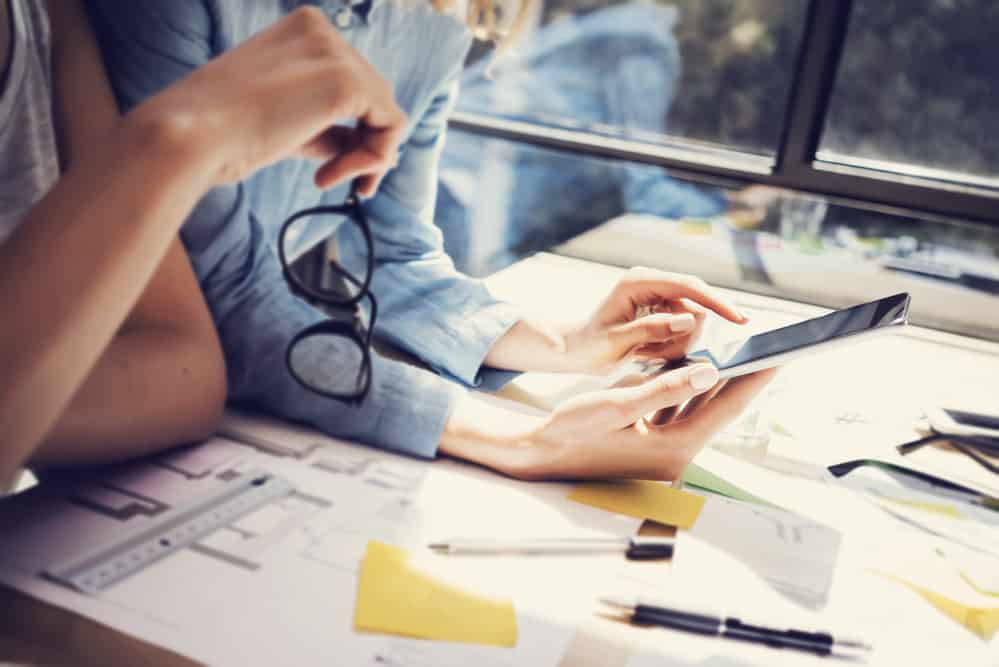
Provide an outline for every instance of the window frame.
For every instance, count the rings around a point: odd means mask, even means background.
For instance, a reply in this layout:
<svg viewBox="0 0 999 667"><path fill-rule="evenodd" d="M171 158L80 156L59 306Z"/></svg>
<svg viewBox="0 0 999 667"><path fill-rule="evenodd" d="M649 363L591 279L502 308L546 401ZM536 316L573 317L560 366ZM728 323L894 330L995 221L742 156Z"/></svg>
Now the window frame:
<svg viewBox="0 0 999 667"><path fill-rule="evenodd" d="M483 113L453 112L448 126L457 130L559 150L666 167L680 176L732 188L740 183L751 182L817 194L839 204L900 216L940 222L972 222L999 228L999 189L984 187L974 183L926 178L925 170L913 165L912 171L893 165L891 170L818 161L819 146L850 22L854 0L810 0L791 82L782 131L774 158L731 150L695 148L679 140L666 146L492 117Z"/></svg>

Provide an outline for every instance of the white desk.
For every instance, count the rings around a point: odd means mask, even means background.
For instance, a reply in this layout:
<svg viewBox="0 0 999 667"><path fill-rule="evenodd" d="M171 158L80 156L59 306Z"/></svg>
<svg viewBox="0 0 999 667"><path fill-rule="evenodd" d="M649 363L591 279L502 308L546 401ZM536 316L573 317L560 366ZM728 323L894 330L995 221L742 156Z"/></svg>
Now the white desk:
<svg viewBox="0 0 999 667"><path fill-rule="evenodd" d="M270 605L291 604L291 610L271 636L248 638L244 663L285 664L304 654L339 664L367 664L358 657L371 647L395 646L411 665L473 664L486 665L518 664L585 665L784 665L829 664L818 657L655 629L634 628L602 617L595 596L637 588L664 594L675 588L705 591L705 597L724 600L747 616L775 596L748 571L717 554L713 564L685 569L685 581L678 581L663 563L629 564L614 556L563 560L467 561L456 567L494 586L507 586L521 613L522 639L517 648L466 651L457 646L354 634L350 622L354 588L351 571L325 579L271 578L261 590L247 589L235 601L223 604L211 592L239 582L207 579L200 583L204 608L192 608L190 616L216 626L230 644L248 631L225 613L230 603L265 617ZM817 466L864 455L892 458L892 446L911 432L911 418L920 406L944 401L970 408L994 400L999 368L999 345L913 329L905 335L806 360L786 370L768 406L792 436L774 436L766 452L755 452L755 459L769 466L807 474ZM999 663L999 638L987 644L936 611L907 588L869 572L868 567L890 567L878 550L920 543L918 535L852 494L805 479L789 479L772 487L774 503L790 505L843 532L843 544L828 607L817 616L803 611L800 618L841 626L858 624L879 647L870 665L954 663L970 667ZM639 523L566 503L567 484L520 484L450 460L429 464L400 461L427 471L418 500L418 521L409 522L408 540L415 545L457 526L494 533L514 530L521 524L632 531ZM149 647L92 622L6 591L0 601L6 612L0 624L0 658L102 664L132 660L156 664L185 664L181 658ZM574 316L598 303L621 270L550 255L539 255L497 274L488 281L498 295L558 317ZM753 316L757 329L816 312L812 309L764 297L728 293ZM583 379L525 374L507 392L541 403L587 384ZM183 601L188 585L179 568L156 604L168 607ZM923 458L943 460L959 475L978 475L965 461L938 452L924 452ZM330 594L316 597L317 586Z"/></svg>
<svg viewBox="0 0 999 667"><path fill-rule="evenodd" d="M862 259L841 248L826 248L820 253L805 252L784 242L777 236L764 233L744 236L739 242L752 244L773 285L754 283L745 287L759 293L772 293L807 302L829 302L831 306L842 307L905 291L913 295L913 317L929 326L971 332L982 337L999 341L999 297L960 286L883 269L876 263ZM622 215L559 246L560 253L588 260L622 266L641 265L698 275L713 284L737 287L744 285L734 247L731 228L721 222L708 225L692 225L648 215Z"/></svg>

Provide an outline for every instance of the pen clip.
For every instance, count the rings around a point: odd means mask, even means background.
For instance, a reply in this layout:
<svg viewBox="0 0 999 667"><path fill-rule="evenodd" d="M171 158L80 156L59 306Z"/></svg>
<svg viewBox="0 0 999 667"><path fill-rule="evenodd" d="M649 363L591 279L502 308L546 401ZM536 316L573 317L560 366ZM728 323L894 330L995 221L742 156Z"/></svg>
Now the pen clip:
<svg viewBox="0 0 999 667"><path fill-rule="evenodd" d="M672 557L674 549L674 542L673 538L661 538L636 536L630 539L625 555L628 560L653 560L668 559Z"/></svg>

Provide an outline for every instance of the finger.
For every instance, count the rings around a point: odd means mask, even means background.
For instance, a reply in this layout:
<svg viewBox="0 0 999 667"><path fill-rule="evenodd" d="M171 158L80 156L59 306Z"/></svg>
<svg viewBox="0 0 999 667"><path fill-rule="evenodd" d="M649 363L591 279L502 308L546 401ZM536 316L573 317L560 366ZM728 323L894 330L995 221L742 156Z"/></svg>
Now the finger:
<svg viewBox="0 0 999 667"><path fill-rule="evenodd" d="M644 384L648 381L648 377L640 373L630 373L618 379L617 379L612 386L613 388L632 387L638 386Z"/></svg>
<svg viewBox="0 0 999 667"><path fill-rule="evenodd" d="M646 303L661 299L688 299L707 308L732 322L741 323L748 322L748 318L726 299L719 295L701 279L693 276L672 273L644 268L631 269L619 284L618 289L622 290L624 296L638 303Z"/></svg>
<svg viewBox="0 0 999 667"><path fill-rule="evenodd" d="M699 342L703 335L709 311L701 306L688 300L683 300L684 308L688 309L694 316L696 321L696 326L689 336L686 342L686 350L688 351Z"/></svg>
<svg viewBox="0 0 999 667"><path fill-rule="evenodd" d="M674 343L673 339L662 343L651 343L640 346L632 351L635 357L646 360L666 360L668 351L673 349Z"/></svg>
<svg viewBox="0 0 999 667"><path fill-rule="evenodd" d="M718 371L710 364L698 364L690 367L674 370L656 377L639 386L606 390L606 395L614 409L607 425L612 428L625 428L661 409L683 403L692 397L709 389L718 381Z"/></svg>
<svg viewBox="0 0 999 667"><path fill-rule="evenodd" d="M304 146L301 151L302 157L327 161L331 160L340 154L355 149L358 142L356 127L337 125L328 128Z"/></svg>
<svg viewBox="0 0 999 667"><path fill-rule="evenodd" d="M345 181L369 175L376 175L379 180L381 175L388 167L382 159L365 151L353 151L337 155L320 167L315 173L315 185L323 190ZM361 192L366 196L370 196L368 192Z"/></svg>
<svg viewBox="0 0 999 667"><path fill-rule="evenodd" d="M355 189L358 194L366 198L371 197L376 193L384 174L366 174L358 177L355 181Z"/></svg>
<svg viewBox="0 0 999 667"><path fill-rule="evenodd" d="M694 414L701 408L716 397L723 389L728 384L728 379L720 381L713 387L706 392L693 398L685 404L681 410L675 415L675 419L679 420L688 418Z"/></svg>
<svg viewBox="0 0 999 667"><path fill-rule="evenodd" d="M380 129L373 129L362 124L355 128L334 128L327 132L323 145L334 152L333 157L316 172L316 184L322 189L351 178L364 177L363 183L359 185L359 192L364 196L372 196L384 174L396 164L398 153L398 144L400 133L396 128Z"/></svg>
<svg viewBox="0 0 999 667"><path fill-rule="evenodd" d="M704 320L710 311L706 308L689 299L683 298L668 300L662 301L660 305L655 308L654 312L667 312L675 314L679 314L688 313L692 315L699 321Z"/></svg>
<svg viewBox="0 0 999 667"><path fill-rule="evenodd" d="M609 333L612 343L615 347L629 349L643 345L667 342L677 335L691 332L696 327L696 319L692 314L686 313L677 315L661 313L657 313L641 317L611 328Z"/></svg>
<svg viewBox="0 0 999 667"><path fill-rule="evenodd" d="M687 351L689 347L689 337L685 336L676 338L664 343L645 345L634 350L633 354L635 358L646 360L660 360L667 361L681 359L686 356Z"/></svg>
<svg viewBox="0 0 999 667"><path fill-rule="evenodd" d="M709 311L702 306L688 299L681 299L678 309L673 312L688 312L694 316L698 328L702 327L705 322L706 322Z"/></svg>
<svg viewBox="0 0 999 667"><path fill-rule="evenodd" d="M679 409L679 406L672 406L658 411L651 417L647 419L647 423L653 426L665 426L673 421ZM696 400L696 396L690 400Z"/></svg>
<svg viewBox="0 0 999 667"><path fill-rule="evenodd" d="M676 406L667 413L657 416L653 423L658 426L663 426L676 421L684 419L695 413L698 409L712 400L722 389L729 380L721 380L704 393L695 396L684 404Z"/></svg>
<svg viewBox="0 0 999 667"><path fill-rule="evenodd" d="M403 137L408 118L407 114L399 107L394 98L390 87L386 87L379 101L371 105L366 113L362 114L360 119L367 126L373 129L389 133L389 139L394 141L391 147L394 151Z"/></svg>
<svg viewBox="0 0 999 667"><path fill-rule="evenodd" d="M704 405L693 415L666 428L681 427L692 432L695 440L702 444L715 434L737 419L750 403L766 386L776 374L776 369L769 369L730 380L714 399Z"/></svg>
<svg viewBox="0 0 999 667"><path fill-rule="evenodd" d="M686 336L686 349L690 349L702 336L704 327L708 317L709 310L688 299L681 299L672 301L665 301L658 305L653 312L668 312L674 315L691 314L695 320L695 326Z"/></svg>
<svg viewBox="0 0 999 667"><path fill-rule="evenodd" d="M399 159L399 147L403 137L404 127L404 122L399 122L392 125L371 131L366 137L369 151L384 157L388 162L388 169L372 173L366 174L359 179L357 185L358 192L365 197L370 197L374 195L387 172L396 167ZM405 121L405 116L400 115L401 120Z"/></svg>
<svg viewBox="0 0 999 667"><path fill-rule="evenodd" d="M637 358L646 359L662 359L666 360L683 358L695 347L702 337L706 318L709 311L684 299L682 302L677 302L673 315L679 315L686 311L694 317L696 322L695 326L692 330L681 335L674 336L669 340L662 343L642 345L631 353Z"/></svg>

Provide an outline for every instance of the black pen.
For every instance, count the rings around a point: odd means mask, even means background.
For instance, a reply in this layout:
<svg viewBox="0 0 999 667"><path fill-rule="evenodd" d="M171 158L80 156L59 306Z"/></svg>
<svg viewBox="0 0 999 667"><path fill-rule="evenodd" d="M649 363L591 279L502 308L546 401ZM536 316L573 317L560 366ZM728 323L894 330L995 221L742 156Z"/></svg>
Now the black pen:
<svg viewBox="0 0 999 667"><path fill-rule="evenodd" d="M857 656L868 652L873 648L867 643L857 639L835 637L825 632L812 632L790 629L778 629L750 624L736 618L698 611L683 610L657 603L616 598L602 598L601 602L609 606L631 612L633 622L660 626L707 635L753 642L777 648L795 649L822 655Z"/></svg>

